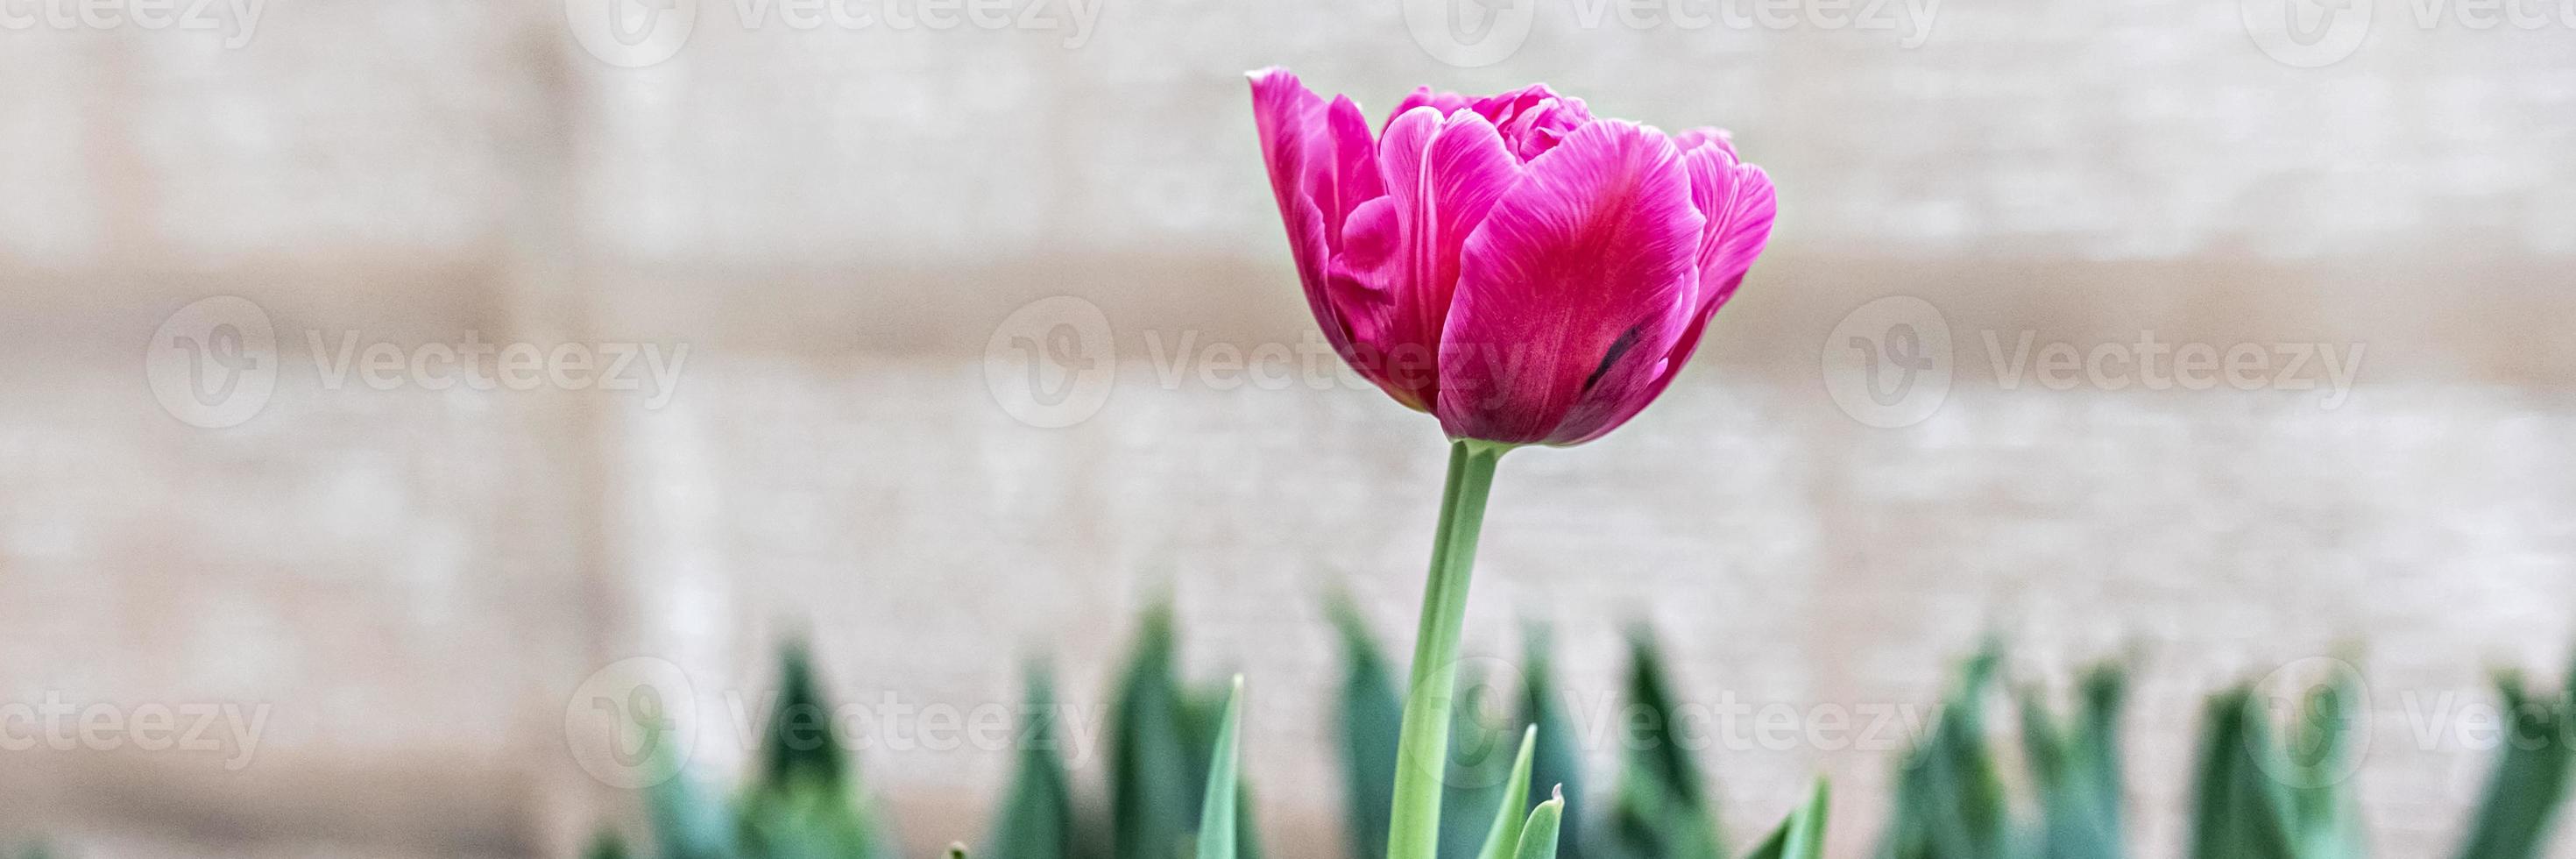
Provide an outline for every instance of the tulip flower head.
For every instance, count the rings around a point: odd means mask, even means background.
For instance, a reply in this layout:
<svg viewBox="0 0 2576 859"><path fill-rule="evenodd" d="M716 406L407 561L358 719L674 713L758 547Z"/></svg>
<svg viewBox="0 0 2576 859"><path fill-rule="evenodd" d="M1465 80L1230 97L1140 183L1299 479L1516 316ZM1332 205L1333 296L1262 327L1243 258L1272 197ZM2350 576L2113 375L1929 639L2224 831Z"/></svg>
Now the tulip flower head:
<svg viewBox="0 0 2576 859"><path fill-rule="evenodd" d="M1326 103L1283 68L1251 73L1251 86L1260 143L1308 303L1330 343L1355 370L1407 406L1434 414L1450 437L1507 444L1573 445L1599 437L1633 417L1662 392L1692 355L1711 316L1732 295L1767 239L1777 200L1766 173L1739 160L1724 131L1702 128L1675 134L1617 119L1594 118L1579 99L1558 95L1543 84L1480 99L1417 88L1373 135L1357 104L1341 95Z"/></svg>

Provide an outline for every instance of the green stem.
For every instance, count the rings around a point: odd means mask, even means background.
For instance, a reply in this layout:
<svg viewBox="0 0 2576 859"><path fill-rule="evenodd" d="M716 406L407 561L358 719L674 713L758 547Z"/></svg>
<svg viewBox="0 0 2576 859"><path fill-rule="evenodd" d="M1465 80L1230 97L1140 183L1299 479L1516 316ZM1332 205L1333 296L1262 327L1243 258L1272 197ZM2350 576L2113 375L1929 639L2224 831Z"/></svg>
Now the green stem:
<svg viewBox="0 0 2576 859"><path fill-rule="evenodd" d="M1474 557L1495 467L1508 446L1474 440L1459 440L1453 443L1401 724L1386 859L1437 859L1443 786L1461 635Z"/></svg>

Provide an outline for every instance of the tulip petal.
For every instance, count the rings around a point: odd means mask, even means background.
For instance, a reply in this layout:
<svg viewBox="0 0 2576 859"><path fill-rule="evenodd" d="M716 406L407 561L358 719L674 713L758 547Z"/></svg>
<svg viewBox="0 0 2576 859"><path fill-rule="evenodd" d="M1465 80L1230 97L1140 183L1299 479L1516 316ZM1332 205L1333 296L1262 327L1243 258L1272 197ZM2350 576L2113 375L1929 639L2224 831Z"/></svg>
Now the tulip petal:
<svg viewBox="0 0 2576 859"><path fill-rule="evenodd" d="M1559 95L1544 84L1535 84L1522 89L1477 100L1470 107L1492 122L1506 141L1506 147L1526 163L1556 146L1565 136L1593 120L1582 99Z"/></svg>
<svg viewBox="0 0 2576 859"><path fill-rule="evenodd" d="M1758 167L1740 163L1731 147L1719 138L1687 151L1685 159L1691 178L1694 205L1707 218L1697 261L1703 293L1697 300L1702 317L1721 306L1766 244L1776 209L1776 195L1766 173Z"/></svg>
<svg viewBox="0 0 2576 859"><path fill-rule="evenodd" d="M1718 137L1686 153L1685 160L1691 179L1694 205L1707 216L1696 264L1698 285L1692 316L1653 379L1625 410L1611 415L1569 443L1588 441L1618 427L1662 394L1688 363L1717 310L1730 298L1767 241L1776 210L1776 194L1766 174L1759 167L1738 163L1731 147Z"/></svg>
<svg viewBox="0 0 2576 859"><path fill-rule="evenodd" d="M1427 106L1435 107L1443 117L1468 107L1473 101L1467 97L1453 92L1437 91L1427 86L1417 88L1402 99L1388 117L1385 124L1390 125L1398 118L1418 107Z"/></svg>
<svg viewBox="0 0 2576 859"><path fill-rule="evenodd" d="M1312 309L1330 343L1347 356L1350 337L1325 292L1331 241L1326 226L1326 206L1338 206L1331 196L1332 174L1316 170L1327 163L1316 156L1317 142L1313 139L1324 103L1284 69L1273 67L1250 74L1258 137L1295 263ZM1319 202L1319 189L1327 196Z"/></svg>
<svg viewBox="0 0 2576 859"><path fill-rule="evenodd" d="M1521 165L1504 149L1502 140L1485 118L1466 110L1443 116L1436 107L1422 106L1409 111L1390 124L1379 144L1378 160L1387 192L1384 219L1373 201L1366 220L1353 219L1354 228L1391 230L1393 236L1353 236L1351 242L1363 247L1393 246L1374 270L1374 283L1391 305L1384 340L1374 344L1393 360L1389 372L1402 400L1424 410L1436 401L1439 379L1435 361L1459 272L1459 258L1466 238L1520 173Z"/></svg>
<svg viewBox="0 0 2576 859"><path fill-rule="evenodd" d="M1353 325L1385 311L1369 307L1373 300L1366 283L1334 272L1333 255L1342 249L1346 220L1370 198L1382 194L1365 119L1350 100L1338 97L1328 105L1285 69L1274 67L1250 74L1257 133L1294 260L1313 314L1334 350L1365 375L1371 375L1354 350Z"/></svg>
<svg viewBox="0 0 2576 859"><path fill-rule="evenodd" d="M1367 201L1383 195L1384 191L1376 159L1376 148L1366 119L1357 104L1346 96L1336 95L1325 111L1331 141L1330 150L1335 169L1337 214L1332 223L1338 228L1352 211Z"/></svg>
<svg viewBox="0 0 2576 859"><path fill-rule="evenodd" d="M1359 205L1345 222L1340 251L1332 255L1328 298L1340 315L1353 348L1343 356L1356 369L1410 407L1424 408L1412 400L1410 388L1393 384L1388 343L1395 339L1394 296L1382 283L1382 271L1391 265L1401 247L1402 233L1398 220L1396 200L1382 195Z"/></svg>
<svg viewBox="0 0 2576 859"><path fill-rule="evenodd" d="M1735 156L1730 133L1723 129L1712 127L1696 127L1673 135L1676 146L1685 153L1690 153L1707 144L1713 143L1719 146L1730 159Z"/></svg>
<svg viewBox="0 0 2576 859"><path fill-rule="evenodd" d="M1569 441L1557 431L1580 401L1595 391L1626 396L1653 379L1692 311L1694 267L1705 220L1692 204L1689 178L1680 153L1662 132L1605 119L1581 127L1536 159L1468 238L1444 334L1437 411L1449 435L1512 443ZM1586 415L1615 412L1607 402L1586 405Z"/></svg>

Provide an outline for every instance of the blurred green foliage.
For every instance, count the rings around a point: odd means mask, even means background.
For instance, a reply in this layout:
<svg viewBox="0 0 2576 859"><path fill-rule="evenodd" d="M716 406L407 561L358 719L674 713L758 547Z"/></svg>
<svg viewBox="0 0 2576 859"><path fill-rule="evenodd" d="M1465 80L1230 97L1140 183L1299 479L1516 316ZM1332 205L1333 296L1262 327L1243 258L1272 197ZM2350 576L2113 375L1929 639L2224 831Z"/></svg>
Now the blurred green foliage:
<svg viewBox="0 0 2576 859"><path fill-rule="evenodd" d="M1828 785L1819 781L1807 802L1796 810L1767 838L1748 855L1748 859L1819 859L1823 853L1826 825L1828 821L1830 792Z"/></svg>
<svg viewBox="0 0 2576 859"><path fill-rule="evenodd" d="M1533 623L1524 633L1523 684L1519 721L1534 727L1536 738L1530 784L1530 796L1566 795L1579 797L1584 795L1577 733L1565 710L1564 691L1556 681L1550 629ZM1581 826L1580 816L1564 816L1559 825L1557 855L1563 859L1584 859L1583 842L1589 830Z"/></svg>
<svg viewBox="0 0 2576 859"><path fill-rule="evenodd" d="M2501 739L2501 757L2492 772L2479 809L2459 855L2463 859L2530 859L2544 854L2561 798L2565 795L2572 758L2576 758L2576 667L2558 695L2534 697L2517 674L2506 672L2497 678L2506 726L2510 729Z"/></svg>
<svg viewBox="0 0 2576 859"><path fill-rule="evenodd" d="M1157 607L1146 615L1116 695L1110 730L1110 846L1112 859L1187 859L1196 831L1227 693L1224 687L1195 688L1180 681L1174 625L1168 608ZM1238 797L1238 859L1259 859L1260 854L1247 799Z"/></svg>
<svg viewBox="0 0 2576 859"><path fill-rule="evenodd" d="M1729 851L1661 649L1646 630L1632 632L1615 732L1620 773L1606 801L1585 806L1583 756L1543 627L1530 627L1517 679L1463 672L1443 806L1441 859L1725 859ZM1085 803L1064 760L1067 724L1045 666L1032 664L1026 676L1015 771L979 853L997 859L1261 859L1242 758L1243 683L1195 685L1182 679L1174 620L1166 608L1146 613L1109 699L1105 803ZM2130 853L2121 728L2129 693L2125 667L2109 662L2079 672L2062 713L2040 687L2006 692L2003 651L1991 643L1968 659L1896 773L1890 818L1875 850L1879 859L2124 859ZM2358 671L2336 660L2337 671L2290 692L2244 684L2211 695L2202 711L2186 848L2189 859L2364 859L2369 855L2356 778L2369 741L2369 702ZM671 761L675 776L643 791L645 838L605 828L581 854L588 859L893 859L895 838L867 798L821 675L802 644L780 651L778 696L766 715L750 778L729 801ZM2516 673L2498 675L2498 752L2457 859L2538 859L2546 854L2576 758L2576 666L2556 691L2535 689ZM1402 704L1394 670L1351 605L1331 606L1343 661L1338 713L1350 857L1383 859ZM1829 807L1823 782L1744 854L1747 859L1821 859ZM1997 744L1988 716L1999 710L2016 716L2018 747ZM0 847L0 858L43 859L55 855L41 845Z"/></svg>
<svg viewBox="0 0 2576 859"><path fill-rule="evenodd" d="M2062 721L2049 709L2042 693L2034 688L2021 694L2022 749L2041 813L2035 847L2039 855L2061 859L2119 859L2124 855L2122 786L2124 782L2119 745L2119 715L2126 693L2126 677L2117 666L2104 664L2084 672L2079 679L2073 716Z"/></svg>
<svg viewBox="0 0 2576 859"><path fill-rule="evenodd" d="M1241 845L1237 833L1241 794L1239 789L1241 708L1244 682L1238 674L1223 705L1208 772L1197 834L1195 859L1237 859Z"/></svg>
<svg viewBox="0 0 2576 859"><path fill-rule="evenodd" d="M1626 708L1619 718L1622 771L1601 841L1592 852L1604 859L1718 859L1724 855L1719 827L1698 762L1690 755L1685 720L1666 676L1660 652L1650 632L1640 628L1631 633Z"/></svg>
<svg viewBox="0 0 2576 859"><path fill-rule="evenodd" d="M1042 667L1033 667L1026 678L1015 773L980 854L1002 859L1188 859L1205 851L1197 843L1206 811L1221 810L1226 819L1206 830L1235 832L1233 859L1260 859L1247 789L1233 758L1233 712L1229 687L1186 685L1179 677L1174 628L1168 610L1147 613L1111 699L1107 809L1088 809L1078 800L1065 761L1064 714L1056 702L1052 680ZM648 855L671 859L889 859L896 855L889 829L868 803L827 693L805 647L792 644L781 652L780 694L765 723L751 781L731 803L706 790L686 771L644 792L651 854L631 852L615 832L604 833L588 854L598 858ZM1231 801L1207 802L1209 784L1230 785Z"/></svg>
<svg viewBox="0 0 2576 859"><path fill-rule="evenodd" d="M735 823L739 855L764 859L883 859L894 855L884 834L870 820L836 717L804 646L789 646L783 655L780 694L772 709L758 756L759 770L740 804Z"/></svg>
<svg viewBox="0 0 2576 859"><path fill-rule="evenodd" d="M1070 779L1061 757L1062 742L1060 718L1055 706L1052 681L1041 666L1029 670L1024 697L1027 723L1023 726L1016 772L984 852L995 859L1078 859L1092 853L1078 841L1074 799Z"/></svg>
<svg viewBox="0 0 2576 859"><path fill-rule="evenodd" d="M1480 660L1463 671L1443 808L1442 859L1724 859L1820 859L1830 803L1823 783L1758 842L1730 851L1660 647L1644 630L1631 635L1621 703L1607 736L1617 742L1618 780L1598 803L1585 803L1583 755L1543 628L1532 628L1517 678L1476 675ZM1016 771L979 853L1002 859L1260 859L1239 752L1241 703L1229 686L1184 681L1172 615L1159 608L1144 616L1110 696L1104 799L1085 803L1064 761L1066 723L1043 665L1028 671ZM1989 645L1964 662L1934 717L1899 763L1889 820L1875 851L1881 859L2124 859L2130 852L2121 729L2129 692L2126 670L2115 662L2084 669L2056 705L2042 688L2007 689L2001 647ZM2187 845L2190 859L2362 859L2367 855L2354 775L2366 746L2367 703L2355 672L2343 672L2286 697L2242 685L2211 696L2202 717ZM683 774L646 793L651 852L633 850L610 832L588 851L590 857L888 859L890 840L834 730L828 698L804 649L782 652L779 702L769 717L751 784L726 803ZM2543 855L2576 760L2576 715L2565 692L2533 691L2516 675L2498 677L2505 731L2485 793L2457 855L2462 859L2535 859ZM1354 609L1338 602L1331 609L1344 663L1337 711L1349 838L1352 859L1382 859L1401 706L1397 672ZM1997 741L1996 713L2018 724L2018 744Z"/></svg>
<svg viewBox="0 0 2576 859"><path fill-rule="evenodd" d="M2000 652L1991 646L1967 662L1934 727L1907 757L1899 774L1894 814L1880 853L1892 859L2113 859L2127 854L2119 722L2127 689L2123 670L2115 664L2091 668L2079 678L2071 717L2054 716L2035 690L2021 694L2022 759L2038 820L2016 819L1996 750L1985 740L1984 714L2000 671ZM2368 743L2369 705L2357 670L2336 660L2334 673L2297 690L2264 690L2245 684L2211 695L2202 717L2187 848L2191 859L2361 859L2369 855L2358 799L2357 774ZM2576 735L2568 690L2576 690L2576 676L2558 694L2538 698L2511 674L2498 679L2507 731L2488 784L2458 855L2462 859L2529 859L2542 855L2565 791Z"/></svg>
<svg viewBox="0 0 2576 859"><path fill-rule="evenodd" d="M1508 722L1487 715L1502 709L1483 699L1498 689L1491 677L1461 677L1467 701L1456 710L1442 817L1442 859L1476 859L1511 850L1493 843L1498 806L1533 813L1546 797L1579 797L1552 815L1554 856L1611 859L1720 859L1726 855L1705 779L1685 737L1686 726L1653 638L1641 628L1631 636L1626 709L1619 715L1622 773L1611 806L1593 826L1582 825L1580 756L1575 725L1566 717L1562 692L1555 680L1547 630L1532 627ZM1395 694L1390 665L1349 606L1337 605L1333 613L1343 643L1345 683L1341 718L1353 859L1378 859L1382 854L1402 702ZM1821 851L1821 806L1804 818L1793 816L1783 830L1811 820L1814 832L1797 849ZM1530 765L1518 767L1519 738L1530 740ZM1598 831L1598 843L1587 842L1585 833Z"/></svg>

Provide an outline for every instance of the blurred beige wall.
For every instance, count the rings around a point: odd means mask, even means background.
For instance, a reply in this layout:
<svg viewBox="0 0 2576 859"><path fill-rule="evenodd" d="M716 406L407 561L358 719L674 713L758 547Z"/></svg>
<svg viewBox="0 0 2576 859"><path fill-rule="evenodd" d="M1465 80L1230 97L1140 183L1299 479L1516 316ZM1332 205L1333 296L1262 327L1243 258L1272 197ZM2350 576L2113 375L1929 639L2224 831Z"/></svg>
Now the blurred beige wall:
<svg viewBox="0 0 2576 859"><path fill-rule="evenodd" d="M740 765L727 693L759 694L774 640L806 630L845 695L964 705L1010 701L1025 657L1051 657L1076 702L1094 702L1136 611L1167 592L1180 608L1193 669L1252 675L1253 773L1280 856L1338 856L1324 709L1334 680L1319 595L1348 587L1398 646L1427 549L1440 450L1431 422L1349 386L1227 384L1157 366L1162 348L1300 343L1310 329L1267 195L1240 72L1277 62L1378 112L1416 83L1483 91L1545 79L1608 113L1672 127L1720 123L1783 189L1775 241L1684 386L1626 431L1586 449L1515 454L1496 494L1470 642L1508 654L1518 616L1552 621L1578 684L1608 690L1627 620L1655 621L1693 698L1809 707L1928 703L1951 660L2001 630L2033 679L2133 647L2146 660L2134 736L2144 848L2176 852L2195 695L2359 642L2379 716L2362 790L2386 856L2444 850L2484 759L2409 722L2440 695L2477 696L2494 664L2554 674L2576 638L2576 397L2576 268L2576 28L2475 27L2386 1L2350 56L2316 69L2281 61L2245 3L1947 0L1894 29L1620 23L1616 6L1541 1L1521 47L1475 69L1441 63L1394 3L1101 1L1087 26L1050 0L1057 29L745 26L741 4L701 1L686 43L641 69L602 63L555 3L274 0L208 31L36 26L0 36L0 471L0 701L268 706L257 754L41 749L0 755L0 835L46 829L98 855L561 855L634 798L577 766L564 726L578 683L621 657L667 659L693 681L712 774ZM691 349L669 393L335 387L306 340L452 344L470 333L490 343L627 343ZM2350 390L2124 390L2007 383L1984 334L2000 341L2364 347ZM278 334L276 392L237 426L198 428L159 403L144 356L174 312L215 295L246 297ZM1916 423L1882 429L1835 393L1838 324L1883 296L1921 297L1953 333L1953 382ZM1737 834L1777 816L1816 772L1836 778L1835 854L1862 856L1881 820L1892 750L1793 746L1706 751ZM1116 382L1072 427L1036 427L986 367L1031 302L1066 294L1098 309ZM915 850L979 835L1010 756L1000 749L876 749L863 762Z"/></svg>

